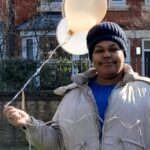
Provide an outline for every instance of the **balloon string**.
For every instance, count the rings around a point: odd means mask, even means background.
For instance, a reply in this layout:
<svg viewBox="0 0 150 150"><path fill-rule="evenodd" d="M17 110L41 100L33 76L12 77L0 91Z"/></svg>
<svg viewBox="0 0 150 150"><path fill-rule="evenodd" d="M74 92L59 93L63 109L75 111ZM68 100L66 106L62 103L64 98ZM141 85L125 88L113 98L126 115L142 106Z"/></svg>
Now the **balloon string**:
<svg viewBox="0 0 150 150"><path fill-rule="evenodd" d="M37 75L38 75L44 65L50 60L57 49L67 43L71 37L71 35L69 35L64 41L64 42L60 44L54 49L50 55L47 60L45 60L42 64L37 70L27 81L17 94L14 96L12 100L8 102L5 106L9 106L19 95L22 91L23 93L23 91L33 78Z"/></svg>
<svg viewBox="0 0 150 150"><path fill-rule="evenodd" d="M22 94L22 105L21 106L22 110L25 110L25 94L23 89Z"/></svg>

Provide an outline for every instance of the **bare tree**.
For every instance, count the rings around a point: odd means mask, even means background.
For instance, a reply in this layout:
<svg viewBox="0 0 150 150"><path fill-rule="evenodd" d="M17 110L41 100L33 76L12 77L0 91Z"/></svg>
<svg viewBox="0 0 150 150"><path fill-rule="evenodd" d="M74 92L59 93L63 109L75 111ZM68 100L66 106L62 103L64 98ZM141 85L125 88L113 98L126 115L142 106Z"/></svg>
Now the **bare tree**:
<svg viewBox="0 0 150 150"><path fill-rule="evenodd" d="M9 58L14 57L15 43L15 26L14 21L15 17L14 14L15 16L14 8L15 10L14 5L14 0L8 0L7 3L7 8L8 14L6 26L7 28L7 34L6 32L7 36L6 38L7 44L7 50Z"/></svg>
<svg viewBox="0 0 150 150"><path fill-rule="evenodd" d="M150 20L149 22L150 15L149 11L148 11L141 7L145 5L143 4L145 3L141 2L140 3L137 7L137 5L128 6L131 7L129 8L135 11L137 13L133 14L135 16L132 16L132 20L129 19L131 18L127 18L129 23L129 28L132 27L130 28L137 29L143 29L147 30L145 29L149 30L150 28Z"/></svg>

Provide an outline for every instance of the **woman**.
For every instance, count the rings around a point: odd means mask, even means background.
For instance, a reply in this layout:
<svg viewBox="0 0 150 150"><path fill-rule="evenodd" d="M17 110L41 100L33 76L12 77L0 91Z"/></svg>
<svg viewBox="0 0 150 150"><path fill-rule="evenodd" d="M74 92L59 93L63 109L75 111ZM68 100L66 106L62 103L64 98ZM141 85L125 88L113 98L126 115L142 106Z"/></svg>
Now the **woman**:
<svg viewBox="0 0 150 150"><path fill-rule="evenodd" d="M40 150L78 150L82 149L89 150L139 150L150 149L150 129L149 131L150 123L150 102L149 98L150 88L150 81L148 78L140 77L137 73L133 72L132 68L123 62L126 56L127 46L127 39L125 34L121 27L115 23L111 22L103 22L93 27L89 32L87 36L87 44L89 52L89 57L93 64L94 68L88 70L87 72L75 75L73 78L74 83L67 86L62 87L55 90L55 93L60 94L65 94L52 120L53 122L51 126L42 125L43 123L30 116L25 112L10 106L4 107L4 114L8 120L13 125L22 127L27 136L27 140L31 140L33 146ZM24 124L32 124L27 126L24 128Z"/></svg>

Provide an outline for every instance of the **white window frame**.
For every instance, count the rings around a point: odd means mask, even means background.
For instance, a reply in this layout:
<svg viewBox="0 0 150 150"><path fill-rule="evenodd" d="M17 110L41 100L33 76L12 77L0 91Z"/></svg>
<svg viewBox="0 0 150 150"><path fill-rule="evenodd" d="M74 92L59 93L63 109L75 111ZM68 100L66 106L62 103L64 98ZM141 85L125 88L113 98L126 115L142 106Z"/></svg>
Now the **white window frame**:
<svg viewBox="0 0 150 150"><path fill-rule="evenodd" d="M129 64L130 66L131 60L131 56L130 55L131 51L130 46L130 40L128 40L128 48L126 52L126 56L125 63Z"/></svg>
<svg viewBox="0 0 150 150"><path fill-rule="evenodd" d="M145 5L148 5L146 4L150 5L150 0L145 0Z"/></svg>
<svg viewBox="0 0 150 150"><path fill-rule="evenodd" d="M27 50L26 43L28 39L32 39L34 44L33 45L33 60L39 59L38 57L37 59L38 46L38 42L36 37L23 37L22 40L22 58L28 59L27 58Z"/></svg>
<svg viewBox="0 0 150 150"><path fill-rule="evenodd" d="M112 0L108 0L108 11L128 11L130 7L127 5L126 0L122 0L117 2Z"/></svg>
<svg viewBox="0 0 150 150"><path fill-rule="evenodd" d="M37 11L40 12L47 12L51 11L56 12L60 12L61 10L61 0L60 2L58 1L54 1L50 2L46 0L43 0L39 3L41 4L37 7Z"/></svg>
<svg viewBox="0 0 150 150"><path fill-rule="evenodd" d="M21 31L20 34L21 39L22 37L22 45L21 52L22 50L21 54L22 58L28 59L27 58L26 45L26 41L27 39L31 39L32 37L34 44L34 50L33 48L34 56L34 60L38 60L40 59L39 44L39 37L42 36L46 35L49 36L56 36L55 32L53 31L49 33L48 34L46 30L46 32L44 31L37 31L36 33L37 37L35 37L35 32L30 31L28 32ZM38 53L38 57L37 55Z"/></svg>
<svg viewBox="0 0 150 150"><path fill-rule="evenodd" d="M143 7L142 5L142 10L145 11L150 11L150 0L145 0L144 3Z"/></svg>
<svg viewBox="0 0 150 150"><path fill-rule="evenodd" d="M115 2L117 1L109 0L109 6L121 6L119 5L123 6L121 5L126 5L126 0L122 0Z"/></svg>

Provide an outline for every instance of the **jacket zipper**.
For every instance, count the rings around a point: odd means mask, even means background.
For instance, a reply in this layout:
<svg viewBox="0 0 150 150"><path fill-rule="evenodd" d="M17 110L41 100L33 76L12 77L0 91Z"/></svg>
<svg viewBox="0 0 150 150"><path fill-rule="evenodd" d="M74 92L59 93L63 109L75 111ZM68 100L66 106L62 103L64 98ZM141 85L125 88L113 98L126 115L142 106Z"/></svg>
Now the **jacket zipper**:
<svg viewBox="0 0 150 150"><path fill-rule="evenodd" d="M112 97L112 96L114 92L121 84L120 83L116 85L112 91L111 94L108 99L108 105L106 111L104 115L104 120L102 130L102 135L101 142L102 140L101 145L101 150L103 150L103 146L104 140L103 136L105 128L106 121L108 117L107 115L109 111L111 105L110 105Z"/></svg>
<svg viewBox="0 0 150 150"><path fill-rule="evenodd" d="M85 89L87 88L87 92L86 90L88 97L90 97L89 100L88 100L92 107L94 112L95 112L96 116L96 119L95 119L99 132L99 138L101 146L101 147L99 145L99 148L101 148L100 150L103 150L103 142L104 138L103 140L103 135L105 127L105 122L106 122L105 120L107 119L107 115L109 111L111 100L112 95L114 92L121 84L120 83L116 85L112 91L110 96L109 97L108 102L108 106L104 116L106 116L103 118L105 118L103 122L103 126L102 128L99 121L101 118L101 122L102 121L101 117L99 115L97 106L96 102L94 98L94 96L89 86L85 85L87 86ZM101 132L101 139L100 136L100 130ZM87 93L89 92L92 94Z"/></svg>
<svg viewBox="0 0 150 150"><path fill-rule="evenodd" d="M90 96L89 100L88 100L92 107L92 111L93 110L96 117L95 116L95 121L98 128L99 134L99 138L101 144L101 139L103 138L100 138L100 133L102 136L102 128L100 124L99 119L102 123L104 121L102 119L99 115L97 105L93 94L92 91L89 86L85 87L87 88L87 94L89 98ZM91 94L88 93L89 91L90 93Z"/></svg>

